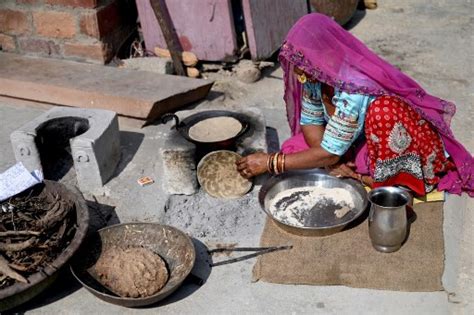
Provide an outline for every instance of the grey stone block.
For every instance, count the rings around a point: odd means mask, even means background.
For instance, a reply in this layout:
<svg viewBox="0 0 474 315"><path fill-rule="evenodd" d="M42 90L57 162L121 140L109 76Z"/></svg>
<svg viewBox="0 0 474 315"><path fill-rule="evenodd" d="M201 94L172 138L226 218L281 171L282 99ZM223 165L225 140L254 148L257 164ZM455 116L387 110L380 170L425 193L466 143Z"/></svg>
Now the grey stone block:
<svg viewBox="0 0 474 315"><path fill-rule="evenodd" d="M163 177L162 182L164 191L169 194L177 194L192 195L198 191L198 185L196 175L195 152L195 146L181 137L177 131L174 128L169 134L164 145L160 150L161 158L163 162Z"/></svg>
<svg viewBox="0 0 474 315"><path fill-rule="evenodd" d="M120 159L120 139L118 121L116 113L108 110L87 109L60 107L55 107L36 118L13 132L10 136L11 141L16 160L22 162L29 171L36 169L42 170L41 159L36 139L38 131L49 122L51 122L56 119L68 118L80 120L81 119L87 120L88 124L88 129L83 133L69 140L70 144L71 152L77 177L78 184L81 191L90 192L98 191L110 178L113 174Z"/></svg>
<svg viewBox="0 0 474 315"><path fill-rule="evenodd" d="M137 70L148 71L163 74L174 74L174 66L171 58L149 57L144 58L134 58L126 59L122 60L123 64L122 67Z"/></svg>

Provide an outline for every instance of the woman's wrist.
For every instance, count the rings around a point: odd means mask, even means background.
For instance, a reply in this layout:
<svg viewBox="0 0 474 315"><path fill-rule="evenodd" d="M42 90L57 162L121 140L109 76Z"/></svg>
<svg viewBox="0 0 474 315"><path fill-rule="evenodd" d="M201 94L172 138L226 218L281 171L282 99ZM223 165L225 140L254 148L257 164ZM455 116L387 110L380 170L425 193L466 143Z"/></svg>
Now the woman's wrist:
<svg viewBox="0 0 474 315"><path fill-rule="evenodd" d="M277 153L267 154L266 169L268 173L273 174L278 174L276 175L283 173L285 170L285 160L286 156L285 154L280 152L275 152Z"/></svg>
<svg viewBox="0 0 474 315"><path fill-rule="evenodd" d="M361 175L360 180L363 185L370 187L372 187L373 182L371 177L366 175Z"/></svg>

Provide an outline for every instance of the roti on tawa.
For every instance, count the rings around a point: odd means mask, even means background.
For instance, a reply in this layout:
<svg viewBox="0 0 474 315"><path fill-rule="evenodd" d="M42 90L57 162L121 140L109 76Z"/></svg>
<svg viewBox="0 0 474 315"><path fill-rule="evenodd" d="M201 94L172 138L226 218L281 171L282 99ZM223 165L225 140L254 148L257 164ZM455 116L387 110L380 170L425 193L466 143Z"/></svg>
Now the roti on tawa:
<svg viewBox="0 0 474 315"><path fill-rule="evenodd" d="M251 189L252 185L251 181L241 176L236 167L236 161L242 157L235 152L224 150L212 152L203 157L198 165L197 172L198 181L205 191L210 195L217 198L236 198L244 195Z"/></svg>
<svg viewBox="0 0 474 315"><path fill-rule="evenodd" d="M135 298L151 296L159 291L164 287L168 280L169 276L165 261L158 255L148 249L140 247L135 247L124 249L117 247L111 247L102 252L96 263L90 270L92 276L106 287L121 297L130 297Z"/></svg>
<svg viewBox="0 0 474 315"><path fill-rule="evenodd" d="M235 137L242 129L242 125L239 120L232 117L220 116L222 117L216 117L205 119L195 124L189 128L188 134L190 138L196 141L203 142L217 142L226 140Z"/></svg>

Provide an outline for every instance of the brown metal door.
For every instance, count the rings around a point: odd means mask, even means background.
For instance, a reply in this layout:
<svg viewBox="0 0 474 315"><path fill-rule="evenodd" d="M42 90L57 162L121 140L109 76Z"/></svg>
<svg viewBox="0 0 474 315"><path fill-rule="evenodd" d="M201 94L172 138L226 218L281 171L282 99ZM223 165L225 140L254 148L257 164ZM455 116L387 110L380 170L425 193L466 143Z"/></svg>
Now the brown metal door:
<svg viewBox="0 0 474 315"><path fill-rule="evenodd" d="M306 0L242 0L245 23L249 47L252 59L257 60L264 59L268 57L279 48L287 33L293 24L302 16L308 13L308 5Z"/></svg>

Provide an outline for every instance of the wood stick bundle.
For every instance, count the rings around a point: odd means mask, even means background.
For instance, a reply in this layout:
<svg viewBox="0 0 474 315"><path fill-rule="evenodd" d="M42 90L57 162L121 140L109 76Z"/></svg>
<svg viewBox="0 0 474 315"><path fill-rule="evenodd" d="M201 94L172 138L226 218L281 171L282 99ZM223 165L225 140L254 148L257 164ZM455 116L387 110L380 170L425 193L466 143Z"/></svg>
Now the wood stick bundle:
<svg viewBox="0 0 474 315"><path fill-rule="evenodd" d="M17 282L27 283L28 276L39 271L56 259L69 244L75 234L75 226L74 205L61 199L60 195L48 195L44 197L16 197L2 203L0 209L9 209L5 211L0 211L0 290Z"/></svg>

